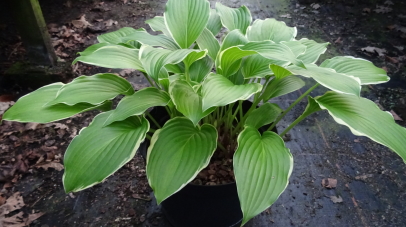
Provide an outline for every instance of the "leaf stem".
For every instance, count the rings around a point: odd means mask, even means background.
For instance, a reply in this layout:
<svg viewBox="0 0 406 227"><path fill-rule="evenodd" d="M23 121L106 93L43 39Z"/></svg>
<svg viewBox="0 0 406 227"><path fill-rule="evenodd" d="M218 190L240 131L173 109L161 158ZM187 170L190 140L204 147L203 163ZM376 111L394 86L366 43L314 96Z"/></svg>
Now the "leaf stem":
<svg viewBox="0 0 406 227"><path fill-rule="evenodd" d="M302 115L300 116L285 129L280 135L280 137L283 137L286 133L300 122L305 118L308 116L306 115Z"/></svg>
<svg viewBox="0 0 406 227"><path fill-rule="evenodd" d="M145 112L146 114L149 118L154 124L159 130L161 127L160 125L155 119L149 112Z"/></svg>
<svg viewBox="0 0 406 227"><path fill-rule="evenodd" d="M316 83L315 85L310 88L297 99L284 111L283 112L273 123L267 130L268 131L272 130L281 119L297 104L312 91L317 87L319 86L319 83Z"/></svg>

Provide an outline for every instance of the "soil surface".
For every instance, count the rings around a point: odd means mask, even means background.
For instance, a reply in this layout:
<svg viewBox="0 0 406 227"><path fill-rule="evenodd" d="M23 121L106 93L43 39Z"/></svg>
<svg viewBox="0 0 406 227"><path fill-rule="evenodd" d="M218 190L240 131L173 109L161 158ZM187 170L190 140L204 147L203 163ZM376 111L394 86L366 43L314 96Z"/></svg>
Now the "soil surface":
<svg viewBox="0 0 406 227"><path fill-rule="evenodd" d="M288 136L286 143L294 157L294 167L289 186L272 207L251 220L246 226L403 226L406 221L406 166L396 154L364 137L356 137L345 127L337 124L324 112L317 112L294 128ZM139 155L103 183L74 194L65 194L61 181L63 172L62 159L68 144L82 127L86 127L98 112L93 110L62 121L43 125L3 122L0 127L0 204L12 204L8 214L0 217L0 221L31 223L30 226L50 227L55 226L170 226L157 205L145 174L145 163ZM386 70L391 78L389 83L364 87L362 95L378 103L382 109L396 113L399 125L406 126L406 33L406 3L402 0L313 0L221 0L223 4L233 7L245 5L250 9L254 19L276 18L298 28L298 38L306 37L321 42L330 42L329 49L320 60L339 55L349 55L367 59ZM151 31L143 21L163 13L165 1L117 0L101 1L39 0L60 61L68 70L62 70L61 78L68 81L79 75L90 75L101 72L115 72L127 78L137 90L147 85L138 72L125 70L112 70L80 64L69 66L77 52L96 42L97 35L126 26L137 28L144 27ZM1 17L0 22L0 79L15 63L26 61L25 51L7 9L0 4ZM2 83L0 91L0 110L11 101L36 88ZM286 109L298 96L315 82L306 79L307 87L274 101ZM301 102L278 126L279 131L288 126L303 110L306 104ZM313 91L312 96L323 94L324 88Z"/></svg>

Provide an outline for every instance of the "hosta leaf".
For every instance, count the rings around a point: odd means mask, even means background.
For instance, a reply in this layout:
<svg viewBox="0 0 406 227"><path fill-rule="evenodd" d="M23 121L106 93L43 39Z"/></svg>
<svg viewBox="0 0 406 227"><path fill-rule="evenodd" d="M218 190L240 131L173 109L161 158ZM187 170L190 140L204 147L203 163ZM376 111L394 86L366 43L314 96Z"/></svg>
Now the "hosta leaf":
<svg viewBox="0 0 406 227"><path fill-rule="evenodd" d="M153 18L145 21L145 23L149 25L153 31L159 31L164 33L167 37L171 37L171 36L167 28L166 27L164 17L160 16L156 16Z"/></svg>
<svg viewBox="0 0 406 227"><path fill-rule="evenodd" d="M190 64L194 61L204 57L207 52L198 50L188 49L181 49L173 51L168 50L164 49L155 48L148 46L142 46L140 50L140 60L142 63L145 70L148 74L152 78L156 81L158 81L159 75L163 67L168 64L176 64L186 59L188 60L188 64Z"/></svg>
<svg viewBox="0 0 406 227"><path fill-rule="evenodd" d="M268 75L272 75L273 73L269 66L272 64L282 65L286 65L286 61L280 61L269 59L266 58L258 54L254 54L245 58L241 68L243 74L246 79L253 78L263 78Z"/></svg>
<svg viewBox="0 0 406 227"><path fill-rule="evenodd" d="M354 135L364 136L368 137L376 142L386 146L398 154L406 163L406 129L395 123L392 115L388 112L381 111L375 103L367 99L333 92L326 92L323 96L317 97L315 99L322 109L327 110L337 123L348 126Z"/></svg>
<svg viewBox="0 0 406 227"><path fill-rule="evenodd" d="M173 39L164 35L152 35L150 34L142 28L140 29L136 29L125 27L116 31L108 33L98 36L99 43L110 43L112 44L127 43L131 41L136 41L143 44L153 46L158 46L173 50L179 49L179 47L173 40ZM153 20L155 19L150 19Z"/></svg>
<svg viewBox="0 0 406 227"><path fill-rule="evenodd" d="M117 122L103 128L103 124L110 114L110 112L106 112L100 114L95 117L88 127L81 130L79 134L72 141L68 147L64 157L65 172L63 178L64 189L66 193L80 191L101 182L106 178L115 172L133 158L140 144L144 140L149 128L149 122L143 117L133 116L123 121Z"/></svg>
<svg viewBox="0 0 406 227"><path fill-rule="evenodd" d="M220 46L218 41L209 30L205 28L201 34L197 39L196 41L199 46L200 49L203 50L207 49L208 51L208 55L214 60L215 60L219 51Z"/></svg>
<svg viewBox="0 0 406 227"><path fill-rule="evenodd" d="M372 62L362 59L348 56L339 57L335 57L331 59L325 60L319 67L331 68L339 73L343 73L352 76L357 77L361 80L361 84L375 84L384 83L390 80L387 75L386 71L382 69L375 66Z"/></svg>
<svg viewBox="0 0 406 227"><path fill-rule="evenodd" d="M287 46L292 50L292 51L296 57L297 57L304 54L306 51L307 47L301 43L302 42L295 40L291 40L293 41L284 41L280 43Z"/></svg>
<svg viewBox="0 0 406 227"><path fill-rule="evenodd" d="M358 78L340 73L338 73L332 69L320 67L316 65L312 64L306 64L306 70L300 67L294 66L290 66L286 69L294 74L312 78L322 85L334 91L347 94L352 94L360 97L360 92L361 88L360 81Z"/></svg>
<svg viewBox="0 0 406 227"><path fill-rule="evenodd" d="M310 96L308 96L308 103L305 109L305 110L301 116L306 117L315 112L322 110L320 107L320 106L315 100L315 99Z"/></svg>
<svg viewBox="0 0 406 227"><path fill-rule="evenodd" d="M173 38L180 47L186 49L190 47L191 45L199 36L208 23L210 12L210 3L206 0L195 0L191 1L187 0L168 0L166 5L166 9L164 15L166 26L171 34Z"/></svg>
<svg viewBox="0 0 406 227"><path fill-rule="evenodd" d="M71 106L64 104L58 104L51 106L46 106L44 105L53 100L56 97L58 90L65 84L61 83L55 83L42 87L20 98L9 110L5 112L3 116L3 120L25 122L46 123L63 119L70 117L76 114L97 108L102 107L111 106L111 102L103 103L99 105L93 105L86 103L81 103Z"/></svg>
<svg viewBox="0 0 406 227"><path fill-rule="evenodd" d="M139 31L143 31L145 29L136 29L129 27L123 27L125 28L120 28L119 30L103 34L97 37L97 41L98 39L99 43L103 43L118 44L123 43L123 39L122 38L135 32Z"/></svg>
<svg viewBox="0 0 406 227"><path fill-rule="evenodd" d="M125 69L128 68L135 69L140 71L144 71L143 67L141 63L138 58L139 50L137 49L129 48L119 45L105 45L95 44L79 54L82 54L74 60L72 64L74 64L78 61L89 64L109 68L121 68ZM99 47L95 50L94 46Z"/></svg>
<svg viewBox="0 0 406 227"><path fill-rule="evenodd" d="M203 112L211 107L220 106L224 106L228 104L232 103L238 100L246 100L252 95L262 90L262 84L254 83L242 85L235 85L227 78L217 74L211 73L205 80L202 85L202 106Z"/></svg>
<svg viewBox="0 0 406 227"><path fill-rule="evenodd" d="M322 53L323 55L327 49L327 47L329 43L328 42L324 43L318 43L312 40L311 40L304 38L298 41L299 42L306 46L306 52L302 55L298 56L298 59L302 60L305 64L311 64L316 63Z"/></svg>
<svg viewBox="0 0 406 227"><path fill-rule="evenodd" d="M102 103L106 100L110 100L120 94L125 95L131 95L135 92L131 85L128 81L114 74L106 73L104 74L96 74L92 76L81 76L75 79L71 82L62 86L59 90L57 94L55 99L46 104L46 106L50 106L56 104L61 103L69 105L74 105L78 103L89 103L94 105Z"/></svg>
<svg viewBox="0 0 406 227"><path fill-rule="evenodd" d="M228 78L232 83L236 85L240 85L244 84L245 80L244 76L241 70L241 67L237 72Z"/></svg>
<svg viewBox="0 0 406 227"><path fill-rule="evenodd" d="M203 117L204 117L210 113L215 109L211 108L205 111L202 110L202 99L198 93L196 93L192 86L189 85L186 81L180 80L176 80L170 84L169 91L172 100L175 105L177 110L192 121L195 126Z"/></svg>
<svg viewBox="0 0 406 227"><path fill-rule="evenodd" d="M292 75L292 72L289 71L285 68L281 66L272 64L272 65L269 66L269 67L273 72L275 76L276 79L282 79L288 76Z"/></svg>
<svg viewBox="0 0 406 227"><path fill-rule="evenodd" d="M231 31L224 37L224 38L221 45L220 52L230 47L241 45L243 45L249 42L245 35L241 33L242 32L238 29L236 29Z"/></svg>
<svg viewBox="0 0 406 227"><path fill-rule="evenodd" d="M163 128L155 132L151 140L151 144L148 150L147 163L146 169L149 183L153 190L158 204L184 187L188 183L193 180L202 169L207 166L217 146L217 130L211 125L205 124L200 127L198 126L195 127L189 119L179 117L170 120L165 124Z"/></svg>
<svg viewBox="0 0 406 227"><path fill-rule="evenodd" d="M257 53L266 58L278 61L284 61L293 63L302 67L305 67L301 61L296 59L296 57L289 47L285 45L281 44L276 44L271 41L264 41L260 42L249 42L243 46L239 46L231 47L221 52L218 57L219 63L217 67L218 72L227 77L235 73L239 69L232 65L242 58L246 56L252 55Z"/></svg>
<svg viewBox="0 0 406 227"><path fill-rule="evenodd" d="M169 103L170 99L169 95L166 92L153 87L148 87L134 93L133 95L124 97L118 104L116 109L112 111L110 115L104 124L106 126L114 122L124 120L131 116L136 115L140 115L144 113L147 109L156 106L165 106Z"/></svg>
<svg viewBox="0 0 406 227"><path fill-rule="evenodd" d="M217 13L215 9L210 9L210 14L207 26L206 27L215 37L218 34L222 27L222 23L221 22L220 17Z"/></svg>
<svg viewBox="0 0 406 227"><path fill-rule="evenodd" d="M258 19L253 22L252 26L248 27L247 32L247 38L251 41L258 41L271 40L275 42L288 41L292 40L296 37L297 33L297 29L294 27L289 27L282 21L278 21L272 18L267 19L263 20Z"/></svg>
<svg viewBox="0 0 406 227"><path fill-rule="evenodd" d="M268 84L263 93L262 98L263 96L263 101L267 101L272 98L278 97L292 92L297 90L301 88L305 85L305 82L299 78L295 76L288 76L281 79L275 78L271 81Z"/></svg>
<svg viewBox="0 0 406 227"><path fill-rule="evenodd" d="M134 40L146 45L163 47L170 50L175 50L180 49L178 45L175 43L173 39L167 36L161 34L159 35L152 35L148 33L148 32L144 30L140 30L126 36L122 38L123 42L125 43Z"/></svg>
<svg viewBox="0 0 406 227"><path fill-rule="evenodd" d="M245 6L243 6L239 8L233 9L235 8L230 8L221 4L221 3L217 2L216 4L216 8L217 12L219 15L222 23L224 27L225 27L230 31L234 30L235 29L239 29L244 35L246 32L247 28L250 24L252 20L252 18L249 9Z"/></svg>
<svg viewBox="0 0 406 227"><path fill-rule="evenodd" d="M207 56L195 62L191 65L191 66L189 70L190 78L192 81L199 82L199 83L204 80L205 77L209 74L213 67L213 61Z"/></svg>
<svg viewBox="0 0 406 227"><path fill-rule="evenodd" d="M252 111L248 117L245 122L245 125L257 129L263 126L271 123L275 121L275 120L282 111L282 109L276 104L266 103L264 104L253 111Z"/></svg>
<svg viewBox="0 0 406 227"><path fill-rule="evenodd" d="M235 153L233 160L234 171L237 185L237 189L243 215L242 226L249 220L263 211L273 204L288 185L290 176L293 168L293 158L288 148L286 148L282 138L273 132L267 131L261 135L255 128L247 127L238 135L238 147Z"/></svg>

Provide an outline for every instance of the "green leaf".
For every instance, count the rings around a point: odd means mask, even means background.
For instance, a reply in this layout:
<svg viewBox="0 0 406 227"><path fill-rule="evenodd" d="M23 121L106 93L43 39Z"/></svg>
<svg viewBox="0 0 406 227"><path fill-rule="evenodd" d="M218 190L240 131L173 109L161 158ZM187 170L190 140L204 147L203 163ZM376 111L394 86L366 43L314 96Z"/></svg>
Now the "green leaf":
<svg viewBox="0 0 406 227"><path fill-rule="evenodd" d="M249 42L243 46L239 46L231 47L221 52L218 57L219 63L217 66L217 71L221 74L227 77L235 73L239 69L233 64L242 58L250 55L257 54L257 53L266 58L278 61L284 61L288 63L291 62L302 67L305 67L301 61L296 59L296 57L289 47L285 45L281 44L276 44L271 41L264 41L260 42Z"/></svg>
<svg viewBox="0 0 406 227"><path fill-rule="evenodd" d="M122 38L123 42L136 41L137 41L143 44L151 46L156 46L163 47L170 50L175 50L180 49L178 45L176 44L172 38L166 36L161 34L155 36L150 34L144 30L140 30L142 31L137 31Z"/></svg>
<svg viewBox="0 0 406 227"><path fill-rule="evenodd" d="M247 38L251 41L258 41L271 40L275 42L288 41L294 40L297 34L297 29L294 27L289 27L282 21L278 21L272 18L268 18L264 20L257 19L253 22L252 26L248 27L247 32Z"/></svg>
<svg viewBox="0 0 406 227"><path fill-rule="evenodd" d="M325 60L319 67L331 68L340 73L356 77L360 79L362 85L369 84L375 84L384 83L390 80L387 75L386 71L382 69L375 66L372 62L362 59L349 56L342 56L344 57L338 56L340 57L335 57L331 59Z"/></svg>
<svg viewBox="0 0 406 227"><path fill-rule="evenodd" d="M316 100L310 96L308 96L308 103L305 109L305 110L301 116L303 116L303 118L304 118L318 111L323 110L319 107L321 106L316 102Z"/></svg>
<svg viewBox="0 0 406 227"><path fill-rule="evenodd" d="M293 159L289 149L285 147L283 140L276 133L268 131L264 132L262 136L255 128L247 127L238 135L238 147L234 155L233 162L238 194L243 214L242 226L252 218L260 213L272 205L286 188L289 182L289 178L293 168Z"/></svg>
<svg viewBox="0 0 406 227"><path fill-rule="evenodd" d="M103 128L103 124L111 113L109 112L99 114L95 117L88 127L81 130L79 134L72 141L68 147L64 157L65 172L63 178L64 189L66 193L79 191L90 187L101 182L120 168L133 158L140 144L144 140L149 128L149 122L143 117L133 116L123 121L117 122Z"/></svg>
<svg viewBox="0 0 406 227"><path fill-rule="evenodd" d="M120 94L125 95L131 95L135 92L131 84L126 80L114 74L107 73L103 74L96 74L92 76L81 76L75 79L71 82L62 86L56 95L56 98L45 105L49 106L61 103L72 106L78 103L87 103L95 105L102 103L106 100L110 100Z"/></svg>
<svg viewBox="0 0 406 227"><path fill-rule="evenodd" d="M220 52L230 47L241 45L243 45L249 42L245 35L241 33L242 32L238 29L236 29L231 31L224 37L224 38L221 45Z"/></svg>
<svg viewBox="0 0 406 227"><path fill-rule="evenodd" d="M175 105L177 110L192 121L195 126L202 118L206 116L214 110L214 107L204 111L202 109L202 99L198 93L194 90L192 86L185 81L181 80L176 80L170 84L169 89L169 93L173 102Z"/></svg>
<svg viewBox="0 0 406 227"><path fill-rule="evenodd" d="M142 46L140 50L140 60L148 75L156 81L158 81L159 75L163 67L168 64L176 64L186 59L188 65L199 59L204 57L207 52L198 50L188 49L181 49L173 51L168 50L164 49L155 48L148 46Z"/></svg>
<svg viewBox="0 0 406 227"><path fill-rule="evenodd" d="M62 83L55 83L42 87L20 98L9 110L5 112L3 116L3 120L23 122L27 122L46 123L63 119L67 118L79 113L105 106L111 104L111 102L103 103L99 105L93 105L85 103L81 103L71 106L64 104L58 104L51 106L45 106L48 102L52 101L55 97L60 88L65 84Z"/></svg>
<svg viewBox="0 0 406 227"><path fill-rule="evenodd" d="M216 60L217 55L219 51L220 46L218 41L209 30L205 28L199 37L198 37L196 41L199 46L200 49L203 50L207 49L208 51L208 55L214 60Z"/></svg>
<svg viewBox="0 0 406 227"><path fill-rule="evenodd" d="M147 164L146 169L149 183L153 190L158 204L184 187L188 183L192 181L201 170L207 166L217 146L217 131L212 125L206 124L195 127L188 119L179 117L170 120L165 124L163 128L155 132L151 140L151 144L148 149Z"/></svg>
<svg viewBox="0 0 406 227"><path fill-rule="evenodd" d="M251 112L245 122L245 126L249 126L253 128L257 129L263 126L271 123L274 122L279 115L282 111L282 110L277 104L265 103L263 105Z"/></svg>
<svg viewBox="0 0 406 227"><path fill-rule="evenodd" d="M199 83L203 81L205 77L209 74L213 67L213 61L208 57L210 56L207 56L195 62L190 66L189 72L191 81L199 82Z"/></svg>
<svg viewBox="0 0 406 227"><path fill-rule="evenodd" d="M244 35L246 32L247 28L250 24L252 20L251 14L249 10L246 6L242 6L242 7L236 9L225 6L218 2L216 2L216 8L217 12L219 15L222 23L224 27L225 27L230 31L234 30L235 29L239 29Z"/></svg>
<svg viewBox="0 0 406 227"><path fill-rule="evenodd" d="M202 84L202 107L203 111L204 111L212 107L220 106L224 106L228 104L232 103L238 100L246 100L252 95L256 93L261 91L262 85L257 83L253 83L242 85L234 85L230 80L223 76L218 74L210 73Z"/></svg>
<svg viewBox="0 0 406 227"><path fill-rule="evenodd" d="M103 34L97 37L97 41L98 39L99 43L103 43L118 44L123 43L123 39L122 38L135 32L145 30L143 29L136 29L129 27L123 27L125 28L120 28L119 30Z"/></svg>
<svg viewBox="0 0 406 227"><path fill-rule="evenodd" d="M376 142L386 146L395 152L406 162L406 129L395 123L392 115L388 112L381 111L375 103L365 98L360 98L349 95L342 94L330 91L319 97L314 98L321 108L327 110L337 123L348 126L355 135L368 137Z"/></svg>
<svg viewBox="0 0 406 227"><path fill-rule="evenodd" d="M104 126L110 125L111 123L124 120L131 116L143 114L147 109L156 106L166 106L170 101L170 97L166 92L153 87L148 87L134 93L133 95L124 97L118 104L116 109L112 111L110 116L109 116L104 124Z"/></svg>
<svg viewBox="0 0 406 227"><path fill-rule="evenodd" d="M210 14L207 26L206 27L215 37L218 34L222 27L222 23L221 22L220 17L217 13L215 9L210 9Z"/></svg>
<svg viewBox="0 0 406 227"><path fill-rule="evenodd" d="M299 78L295 76L286 76L288 77L284 77L281 79L275 78L271 81L269 83L266 87L263 93L262 97L265 102L272 98L278 97L292 92L297 90L301 88L305 85L305 82Z"/></svg>
<svg viewBox="0 0 406 227"><path fill-rule="evenodd" d="M270 68L270 64L282 65L286 66L286 62L284 61L280 61L269 59L266 58L258 54L254 54L245 58L241 68L243 74L246 79L253 78L263 78L274 73L273 72Z"/></svg>
<svg viewBox="0 0 406 227"><path fill-rule="evenodd" d="M160 16L156 16L153 18L145 21L146 25L147 23L153 31L159 31L164 33L167 37L171 37L170 33L166 27L164 17Z"/></svg>
<svg viewBox="0 0 406 227"><path fill-rule="evenodd" d="M107 33L102 35L98 37L99 42L104 43L118 44L123 43L128 43L132 41L136 41L146 45L153 46L158 46L173 50L179 49L179 46L174 42L172 38L164 35L152 35L150 34L142 28L138 29L128 28L130 27L125 27L113 32ZM150 19L153 20L155 19Z"/></svg>
<svg viewBox="0 0 406 227"><path fill-rule="evenodd" d="M347 94L351 94L355 95L359 97L361 88L360 81L358 78L339 73L332 69L320 67L314 64L306 64L306 69L301 68L296 66L290 66L286 69L294 74L312 78L322 85L334 91Z"/></svg>
<svg viewBox="0 0 406 227"><path fill-rule="evenodd" d="M185 49L189 48L200 35L206 26L208 22L210 13L210 3L206 0L195 0L191 1L187 0L168 0L164 14L164 17L166 25L173 38L180 47Z"/></svg>
<svg viewBox="0 0 406 227"><path fill-rule="evenodd" d="M244 76L242 72L241 67L237 72L228 78L232 83L236 85L240 85L244 84L245 80Z"/></svg>
<svg viewBox="0 0 406 227"><path fill-rule="evenodd" d="M306 52L302 55L298 56L298 59L302 60L304 64L311 64L316 63L322 53L323 55L327 49L327 47L329 44L328 42L324 43L318 43L312 40L309 40L305 38L302 39L298 41L306 46Z"/></svg>
<svg viewBox="0 0 406 227"><path fill-rule="evenodd" d="M72 64L74 64L78 61L89 64L109 68L121 68L125 69L129 68L134 69L141 71L145 71L144 70L141 63L138 58L139 50L137 49L129 48L119 45L105 45L97 44L88 48L83 52L79 53L82 54L74 60Z"/></svg>
<svg viewBox="0 0 406 227"><path fill-rule="evenodd" d="M291 40L293 41L282 41L281 44L288 46L292 51L296 57L297 57L304 54L306 51L307 47L301 43L302 42L295 40Z"/></svg>
<svg viewBox="0 0 406 227"><path fill-rule="evenodd" d="M274 74L276 79L282 79L288 76L292 75L292 72L288 71L288 70L281 66L272 64L272 65L269 66L272 71Z"/></svg>

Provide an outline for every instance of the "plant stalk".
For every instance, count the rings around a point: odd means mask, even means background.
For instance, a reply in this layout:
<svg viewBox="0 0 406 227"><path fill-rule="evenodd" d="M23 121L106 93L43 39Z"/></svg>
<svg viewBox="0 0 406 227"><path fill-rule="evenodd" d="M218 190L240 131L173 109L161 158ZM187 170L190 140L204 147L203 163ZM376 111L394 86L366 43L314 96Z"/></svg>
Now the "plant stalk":
<svg viewBox="0 0 406 227"><path fill-rule="evenodd" d="M296 105L305 97L312 91L319 86L319 83L316 83L315 85L310 88L304 93L283 112L273 123L267 130L268 131L272 130L281 119Z"/></svg>
<svg viewBox="0 0 406 227"><path fill-rule="evenodd" d="M308 116L301 115L300 117L299 117L286 128L280 135L280 137L283 137L286 133L300 122Z"/></svg>

